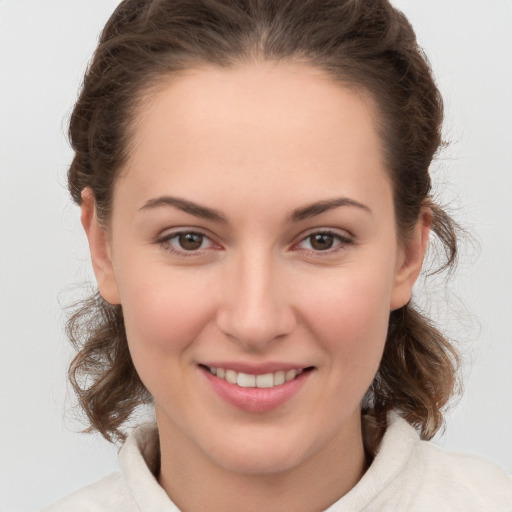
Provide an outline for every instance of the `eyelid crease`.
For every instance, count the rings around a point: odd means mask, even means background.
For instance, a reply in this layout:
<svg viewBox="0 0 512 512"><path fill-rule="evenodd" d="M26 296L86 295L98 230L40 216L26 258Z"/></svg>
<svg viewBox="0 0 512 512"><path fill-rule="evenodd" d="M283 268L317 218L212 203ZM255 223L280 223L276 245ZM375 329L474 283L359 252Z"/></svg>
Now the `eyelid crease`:
<svg viewBox="0 0 512 512"><path fill-rule="evenodd" d="M206 232L206 231L201 228L196 227L192 226L181 226L174 228L167 228L161 231L163 234L158 235L158 238L165 239L171 238L178 235L183 234L197 234L202 235L206 237L211 237Z"/></svg>

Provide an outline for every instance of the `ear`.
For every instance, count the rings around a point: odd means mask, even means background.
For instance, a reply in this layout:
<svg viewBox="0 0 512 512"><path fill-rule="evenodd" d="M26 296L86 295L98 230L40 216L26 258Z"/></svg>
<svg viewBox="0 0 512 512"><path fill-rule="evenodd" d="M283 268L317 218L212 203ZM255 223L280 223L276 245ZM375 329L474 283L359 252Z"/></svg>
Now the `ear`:
<svg viewBox="0 0 512 512"><path fill-rule="evenodd" d="M87 237L94 271L98 286L99 292L104 299L111 304L120 304L120 299L111 258L111 250L107 232L105 228L98 220L96 212L96 205L93 193L89 187L82 191L81 216L81 222Z"/></svg>
<svg viewBox="0 0 512 512"><path fill-rule="evenodd" d="M421 210L419 218L411 238L407 241L407 245L401 250L401 254L397 263L397 267L394 280L394 285L391 298L390 309L392 311L404 306L410 301L412 294L412 290L421 270L424 257L428 244L429 235L432 222L432 212L429 207L425 207Z"/></svg>

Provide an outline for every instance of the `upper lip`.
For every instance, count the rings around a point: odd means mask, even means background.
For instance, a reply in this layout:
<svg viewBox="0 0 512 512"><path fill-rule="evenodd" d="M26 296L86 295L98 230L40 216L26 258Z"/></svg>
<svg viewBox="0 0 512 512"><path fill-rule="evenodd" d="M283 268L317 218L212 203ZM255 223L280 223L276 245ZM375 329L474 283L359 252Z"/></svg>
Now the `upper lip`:
<svg viewBox="0 0 512 512"><path fill-rule="evenodd" d="M310 365L304 365L295 363L283 362L250 363L243 362L222 361L207 361L199 363L200 365L217 368L222 368L226 370L231 370L248 374L257 375L262 375L279 371L299 370L303 370L312 366Z"/></svg>

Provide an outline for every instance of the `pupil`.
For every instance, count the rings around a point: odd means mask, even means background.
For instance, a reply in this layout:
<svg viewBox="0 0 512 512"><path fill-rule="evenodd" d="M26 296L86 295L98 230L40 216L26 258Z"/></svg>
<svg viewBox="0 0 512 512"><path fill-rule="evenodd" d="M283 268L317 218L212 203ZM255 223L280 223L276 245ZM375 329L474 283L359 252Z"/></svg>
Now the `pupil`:
<svg viewBox="0 0 512 512"><path fill-rule="evenodd" d="M314 249L319 250L326 250L332 248L334 241L333 236L328 234L317 234L312 237L311 244Z"/></svg>
<svg viewBox="0 0 512 512"><path fill-rule="evenodd" d="M203 240L203 235L199 234L191 233L187 233L179 235L179 243L182 248L186 250L196 250L200 248L202 244Z"/></svg>

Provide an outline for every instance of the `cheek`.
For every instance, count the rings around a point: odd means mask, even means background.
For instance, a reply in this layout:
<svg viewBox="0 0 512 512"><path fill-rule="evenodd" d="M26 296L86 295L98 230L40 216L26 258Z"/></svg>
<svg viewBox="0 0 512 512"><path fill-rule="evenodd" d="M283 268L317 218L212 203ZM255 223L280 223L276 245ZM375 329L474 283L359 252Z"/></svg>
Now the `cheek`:
<svg viewBox="0 0 512 512"><path fill-rule="evenodd" d="M209 285L203 281L201 285L184 273L176 272L168 268L153 274L147 267L143 273L132 272L119 276L121 301L124 315L128 343L136 366L144 362L159 364L164 364L163 355L173 355L174 359L167 360L168 364L179 363L186 360L187 350L211 318L213 310L213 297L208 295Z"/></svg>
<svg viewBox="0 0 512 512"><path fill-rule="evenodd" d="M378 368L384 347L388 328L391 287L389 280L382 277L387 274L379 272L360 273L353 271L345 274L316 290L315 294L308 297L309 307L305 310L309 311L307 322L313 334L329 358L332 366L337 368L335 374L351 375L371 382Z"/></svg>
<svg viewBox="0 0 512 512"><path fill-rule="evenodd" d="M132 361L141 380L155 400L155 404L172 403L175 410L180 411L187 407L188 394L184 390L183 375L189 370L194 359L194 343L210 320L213 300L207 293L208 288L203 284L202 289L198 289L194 282L184 278L167 268L165 272L159 272L157 276L147 272L141 274L141 278L125 276L120 292L124 316L127 339Z"/></svg>

